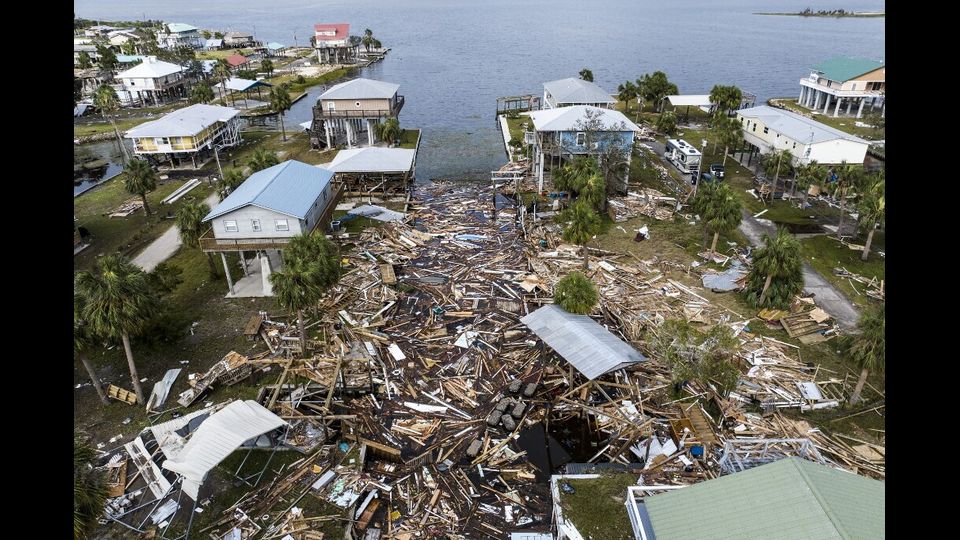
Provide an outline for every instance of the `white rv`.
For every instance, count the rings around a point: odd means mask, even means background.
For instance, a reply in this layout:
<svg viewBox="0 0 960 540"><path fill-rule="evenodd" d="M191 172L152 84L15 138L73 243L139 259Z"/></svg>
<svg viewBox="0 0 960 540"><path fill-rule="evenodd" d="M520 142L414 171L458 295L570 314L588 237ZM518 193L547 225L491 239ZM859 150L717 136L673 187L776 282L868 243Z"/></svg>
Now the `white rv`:
<svg viewBox="0 0 960 540"><path fill-rule="evenodd" d="M702 155L694 146L683 140L671 139L667 139L664 156L682 172L686 174L695 174L699 172Z"/></svg>

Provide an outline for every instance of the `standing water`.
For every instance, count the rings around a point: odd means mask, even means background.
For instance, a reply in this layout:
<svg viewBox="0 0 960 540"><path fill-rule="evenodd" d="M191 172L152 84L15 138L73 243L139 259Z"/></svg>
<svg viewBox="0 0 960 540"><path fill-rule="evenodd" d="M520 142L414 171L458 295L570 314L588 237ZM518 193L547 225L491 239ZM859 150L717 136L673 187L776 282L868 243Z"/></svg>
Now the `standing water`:
<svg viewBox="0 0 960 540"><path fill-rule="evenodd" d="M809 75L811 66L837 55L884 60L884 18L838 18L762 16L755 12L795 12L804 9L837 9L837 0L678 0L671 2L624 0L585 2L578 0L486 0L482 2L452 2L448 0L356 0L352 2L277 0L267 3L251 0L168 0L162 3L122 0L74 0L76 16L104 20L159 19L223 31L250 30L259 41L307 46L314 23L347 22L353 35L361 35L367 27L390 51L385 60L363 71L361 76L397 83L407 100L400 117L402 127L423 129L423 140L417 162L418 178L483 178L505 162L502 139L494 118L497 97L542 92L542 82L576 76L582 68L591 68L597 84L614 94L618 84L657 70L664 71L683 94L707 94L714 84L733 84L758 96L758 104L772 97L799 96L799 80ZM883 11L883 0L843 0L842 8L852 11ZM315 96L300 101L288 124L306 121Z"/></svg>

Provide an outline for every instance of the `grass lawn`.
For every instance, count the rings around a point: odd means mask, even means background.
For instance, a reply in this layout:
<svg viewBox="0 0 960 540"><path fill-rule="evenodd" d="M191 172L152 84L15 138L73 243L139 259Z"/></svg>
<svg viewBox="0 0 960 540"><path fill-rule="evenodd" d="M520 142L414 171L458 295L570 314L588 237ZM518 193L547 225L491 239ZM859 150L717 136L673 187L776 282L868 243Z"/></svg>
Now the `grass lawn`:
<svg viewBox="0 0 960 540"><path fill-rule="evenodd" d="M215 60L228 57L236 54L243 55L252 54L255 50L251 48L246 48L242 49L229 49L209 51L198 51L195 57L199 60Z"/></svg>
<svg viewBox="0 0 960 540"><path fill-rule="evenodd" d="M576 479L564 480L575 490L571 495L560 490L560 503L563 509L564 517L574 524L585 540L629 540L633 538L632 529L625 505L627 487L636 484L637 478L635 474L612 474L593 479Z"/></svg>
<svg viewBox="0 0 960 540"><path fill-rule="evenodd" d="M108 132L113 133L113 126L109 121L99 120L99 121L88 123L74 123L74 138L84 137ZM121 134L126 131L151 119L142 117L140 118L123 118L115 120L116 126Z"/></svg>
<svg viewBox="0 0 960 540"><path fill-rule="evenodd" d="M74 199L74 211L78 225L87 228L91 235L90 246L74 257L74 271L90 268L98 256L119 251L131 257L173 225L173 220L165 219L168 211L175 213L182 205L191 200L202 200L215 189L204 182L172 205L161 205L161 200L182 185L185 181L167 181L159 183L156 190L146 195L154 215L148 216L141 210L124 218L111 218L107 215L125 201L137 197L127 192L123 185L123 173Z"/></svg>
<svg viewBox="0 0 960 540"><path fill-rule="evenodd" d="M353 70L353 68L341 68L313 77L304 77L304 82L297 82L297 76L292 74L282 74L266 80L272 84L277 85L287 82L290 83L290 91L292 96L296 96L303 92L308 88L315 85L328 83L349 75Z"/></svg>
<svg viewBox="0 0 960 540"><path fill-rule="evenodd" d="M844 268L850 272L858 274L868 279L876 277L879 281L884 279L885 259L874 252L876 246L872 245L867 261L861 261L861 251L852 249L836 240L833 236L819 235L801 239L802 252L805 258L821 275L841 290L856 304L862 307L875 304L879 302L864 294L865 286L843 277L835 275L833 268ZM863 244L865 239L857 239L854 243ZM882 236L881 231L874 234L875 239Z"/></svg>
<svg viewBox="0 0 960 540"><path fill-rule="evenodd" d="M223 152L221 156L221 164L224 169L231 168L238 168L243 169L248 166L248 162L256 149L262 147L277 154L280 162L293 159L314 165L329 162L335 157L337 150L321 152L310 148L309 135L295 127L294 131L287 129L287 141L283 143L281 133L272 131L258 131L242 132L243 144ZM208 163L205 169L216 170L216 163Z"/></svg>
<svg viewBox="0 0 960 540"><path fill-rule="evenodd" d="M529 116L520 116L517 118L506 117L506 120L510 134L512 139L517 139L523 142L524 136L524 131L521 126L526 123L529 127L533 127Z"/></svg>
<svg viewBox="0 0 960 540"><path fill-rule="evenodd" d="M420 129L403 129L399 139L400 141L399 148L410 149L415 149L420 135Z"/></svg>
<svg viewBox="0 0 960 540"><path fill-rule="evenodd" d="M790 110L804 115L829 126L862 138L869 140L883 140L885 137L885 129L879 129L857 127L854 123L858 121L864 122L864 119L858 119L853 116L844 116L832 117L832 110L829 115L819 114L812 114L813 111L796 103L796 98L779 98L768 100L772 104L776 103L785 107ZM864 116L866 116L869 107L864 105ZM845 105L840 110L845 113Z"/></svg>

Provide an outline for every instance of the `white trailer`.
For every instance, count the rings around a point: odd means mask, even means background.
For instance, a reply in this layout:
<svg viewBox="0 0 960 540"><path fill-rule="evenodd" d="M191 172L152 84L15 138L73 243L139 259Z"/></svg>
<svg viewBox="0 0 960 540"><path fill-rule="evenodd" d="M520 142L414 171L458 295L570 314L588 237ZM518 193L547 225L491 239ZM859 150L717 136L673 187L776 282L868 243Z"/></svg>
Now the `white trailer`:
<svg viewBox="0 0 960 540"><path fill-rule="evenodd" d="M664 155L668 160L682 172L686 174L698 174L702 158L701 152L684 140L667 139Z"/></svg>

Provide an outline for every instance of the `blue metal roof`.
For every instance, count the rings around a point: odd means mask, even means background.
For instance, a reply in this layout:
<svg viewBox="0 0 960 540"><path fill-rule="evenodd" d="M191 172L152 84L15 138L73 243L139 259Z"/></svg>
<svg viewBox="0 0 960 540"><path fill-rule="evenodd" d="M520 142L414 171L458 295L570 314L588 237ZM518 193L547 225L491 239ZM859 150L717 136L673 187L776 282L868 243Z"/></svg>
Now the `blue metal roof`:
<svg viewBox="0 0 960 540"><path fill-rule="evenodd" d="M266 47L271 50L278 50L286 48L286 46L276 42L269 42Z"/></svg>
<svg viewBox="0 0 960 540"><path fill-rule="evenodd" d="M289 160L272 167L256 172L248 178L206 216L205 222L246 206L251 205L289 215L300 219L304 219L316 200L330 182L333 176L331 171L294 160Z"/></svg>

